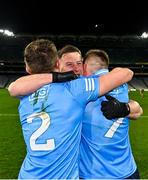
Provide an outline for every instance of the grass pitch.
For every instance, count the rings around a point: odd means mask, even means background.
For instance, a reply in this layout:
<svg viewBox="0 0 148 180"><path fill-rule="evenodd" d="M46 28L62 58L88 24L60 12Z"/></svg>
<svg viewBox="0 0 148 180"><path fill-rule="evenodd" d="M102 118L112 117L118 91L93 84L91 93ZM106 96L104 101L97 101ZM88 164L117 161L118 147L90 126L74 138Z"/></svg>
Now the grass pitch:
<svg viewBox="0 0 148 180"><path fill-rule="evenodd" d="M0 89L0 179L16 179L18 175L19 170L25 155L25 147L20 124L19 119L18 112L17 108L19 104L19 100L15 98L10 97L7 90L5 89ZM148 92L144 92L144 96L143 99L140 95L139 91L134 91L136 92L130 92L130 98L135 100L139 102L144 110L144 114L136 121L130 121L130 136L133 153L139 169L140 173L142 179L148 179L148 129Z"/></svg>

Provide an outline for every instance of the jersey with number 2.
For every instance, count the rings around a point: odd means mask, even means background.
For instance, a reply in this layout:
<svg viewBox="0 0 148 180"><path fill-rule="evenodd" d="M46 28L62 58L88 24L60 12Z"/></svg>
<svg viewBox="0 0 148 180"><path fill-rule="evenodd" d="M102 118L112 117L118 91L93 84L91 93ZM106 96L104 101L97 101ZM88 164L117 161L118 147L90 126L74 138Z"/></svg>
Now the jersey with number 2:
<svg viewBox="0 0 148 180"><path fill-rule="evenodd" d="M19 108L20 117L24 138L27 148L27 154L21 167L19 175L19 179L79 179L78 168L78 159L79 149L81 134L81 130L83 114L86 104L91 100L95 100L98 96L98 79L86 78L82 78L70 82L64 83L55 83L47 85L38 90L34 93L24 97L21 100Z"/></svg>

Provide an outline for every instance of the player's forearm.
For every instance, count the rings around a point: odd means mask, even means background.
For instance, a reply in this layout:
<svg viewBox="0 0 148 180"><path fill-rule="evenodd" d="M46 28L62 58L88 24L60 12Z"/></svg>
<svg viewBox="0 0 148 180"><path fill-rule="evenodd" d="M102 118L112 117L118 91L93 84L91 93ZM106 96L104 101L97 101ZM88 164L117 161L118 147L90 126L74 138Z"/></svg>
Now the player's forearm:
<svg viewBox="0 0 148 180"><path fill-rule="evenodd" d="M35 91L44 85L48 84L48 83L52 82L52 74L36 74L34 75L30 75L22 77L13 82L9 85L8 90L11 96L21 96L26 95Z"/></svg>
<svg viewBox="0 0 148 180"><path fill-rule="evenodd" d="M143 113L143 109L142 108L139 104L139 103L133 100L130 100L128 104L129 104L130 108L130 114L128 116L129 118L135 120L139 118Z"/></svg>
<svg viewBox="0 0 148 180"><path fill-rule="evenodd" d="M129 70L131 69L125 68L116 68L114 69L110 72L109 73L104 75L100 77L100 90L99 94L102 95L103 95L107 93L117 87L125 83L126 83L132 79L133 75L133 71Z"/></svg>
<svg viewBox="0 0 148 180"><path fill-rule="evenodd" d="M62 72L64 73L56 72L52 72L49 74L37 74L25 76L18 79L9 85L8 90L11 96L21 96L29 94L35 91L41 87L49 83L54 82L64 82L77 79L78 77L79 79L79 75L76 75L73 71L70 71L66 72Z"/></svg>

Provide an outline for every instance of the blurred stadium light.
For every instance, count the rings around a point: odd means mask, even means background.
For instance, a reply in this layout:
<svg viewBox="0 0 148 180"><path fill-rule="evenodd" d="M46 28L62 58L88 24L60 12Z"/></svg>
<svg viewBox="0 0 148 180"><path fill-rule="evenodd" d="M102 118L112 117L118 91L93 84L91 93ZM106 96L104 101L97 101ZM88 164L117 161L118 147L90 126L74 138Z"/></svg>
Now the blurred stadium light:
<svg viewBox="0 0 148 180"><path fill-rule="evenodd" d="M5 29L0 29L0 33L3 35L10 36L14 36L14 33L13 32L6 29L4 30Z"/></svg>
<svg viewBox="0 0 148 180"><path fill-rule="evenodd" d="M144 32L143 32L141 36L141 38L148 38L148 33Z"/></svg>

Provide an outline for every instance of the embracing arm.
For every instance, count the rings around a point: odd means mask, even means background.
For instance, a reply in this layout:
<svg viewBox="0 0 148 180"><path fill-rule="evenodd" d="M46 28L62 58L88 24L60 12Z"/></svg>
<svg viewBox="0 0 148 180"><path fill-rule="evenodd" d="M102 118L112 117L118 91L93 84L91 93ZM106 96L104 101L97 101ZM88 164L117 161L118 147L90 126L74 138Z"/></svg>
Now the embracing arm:
<svg viewBox="0 0 148 180"><path fill-rule="evenodd" d="M131 100L127 103L121 102L115 98L109 95L104 96L106 97L107 101L102 101L101 105L101 109L103 114L106 118L112 120L110 119L118 118L129 117L131 119L135 120L139 118L143 113L143 111L141 107L138 102L137 102L133 100Z"/></svg>
<svg viewBox="0 0 148 180"><path fill-rule="evenodd" d="M130 100L128 104L130 108L130 114L128 116L130 119L135 120L139 118L143 113L143 109L142 108L138 102L133 100Z"/></svg>
<svg viewBox="0 0 148 180"><path fill-rule="evenodd" d="M100 96L101 96L107 93L117 87L125 83L126 83L132 79L133 75L133 71L129 70L131 69L125 68L116 68L114 69L110 72L108 74L102 75L100 78L99 76L100 86L99 92Z"/></svg>
<svg viewBox="0 0 148 180"><path fill-rule="evenodd" d="M45 85L52 82L63 82L73 80L79 77L79 75L76 75L73 71L69 71L69 72L60 73L58 72L54 72L47 74L37 74L25 76L20 78L13 82L9 85L8 90L11 96L21 96L26 95L35 91Z"/></svg>
<svg viewBox="0 0 148 180"><path fill-rule="evenodd" d="M33 92L38 89L44 85L49 83L52 82L52 74L33 74L35 75L30 75L24 76L11 83L8 88L8 90L11 96L22 96L30 93Z"/></svg>

